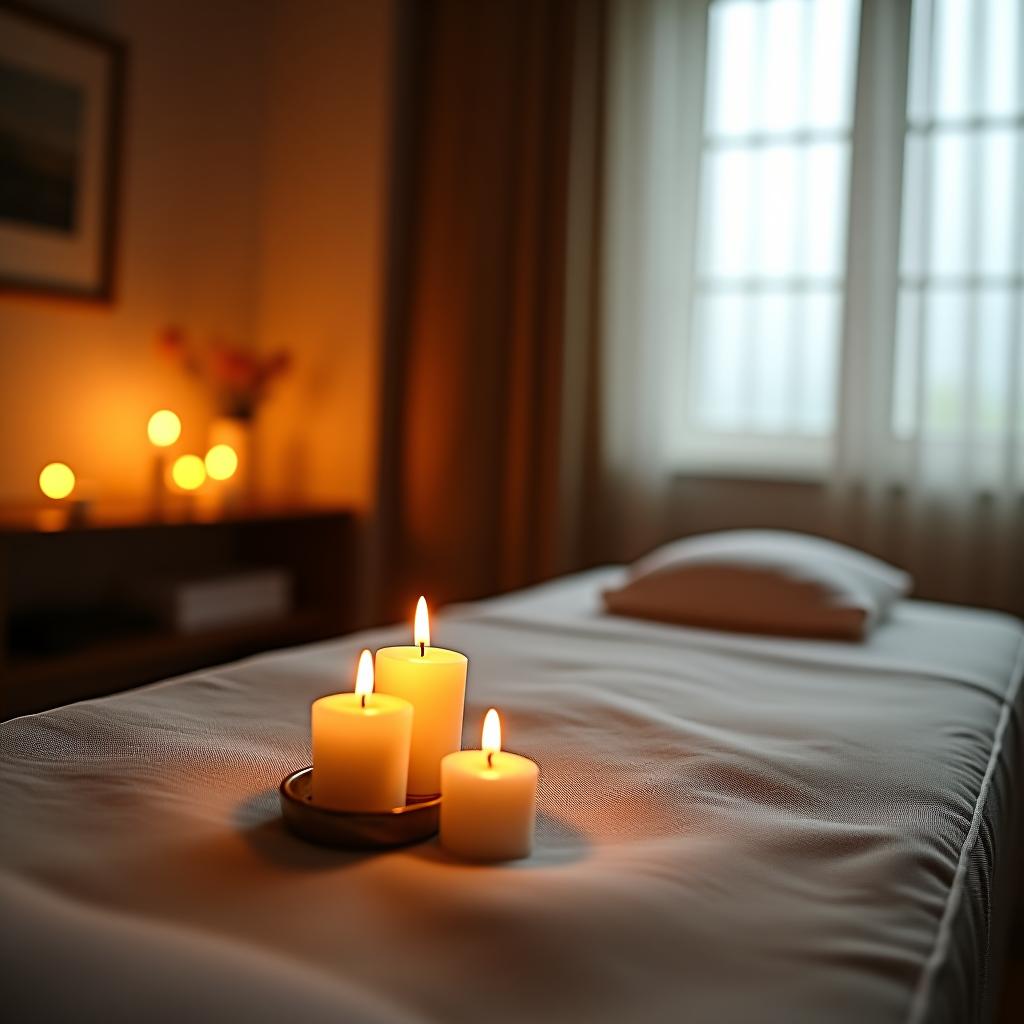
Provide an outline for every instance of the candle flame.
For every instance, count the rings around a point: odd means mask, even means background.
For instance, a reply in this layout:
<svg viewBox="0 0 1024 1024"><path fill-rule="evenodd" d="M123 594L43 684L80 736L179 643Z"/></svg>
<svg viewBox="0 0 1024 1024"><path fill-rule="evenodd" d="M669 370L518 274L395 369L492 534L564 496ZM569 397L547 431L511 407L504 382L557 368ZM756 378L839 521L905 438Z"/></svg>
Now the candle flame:
<svg viewBox="0 0 1024 1024"><path fill-rule="evenodd" d="M374 671L373 658L369 649L364 649L360 656L356 677L355 694L364 696L373 692L374 686Z"/></svg>
<svg viewBox="0 0 1024 1024"><path fill-rule="evenodd" d="M491 708L486 712L482 732L482 749L491 754L501 751L501 724L497 709Z"/></svg>
<svg viewBox="0 0 1024 1024"><path fill-rule="evenodd" d="M430 646L429 617L425 597L420 596L416 607L414 629L414 642L416 646Z"/></svg>

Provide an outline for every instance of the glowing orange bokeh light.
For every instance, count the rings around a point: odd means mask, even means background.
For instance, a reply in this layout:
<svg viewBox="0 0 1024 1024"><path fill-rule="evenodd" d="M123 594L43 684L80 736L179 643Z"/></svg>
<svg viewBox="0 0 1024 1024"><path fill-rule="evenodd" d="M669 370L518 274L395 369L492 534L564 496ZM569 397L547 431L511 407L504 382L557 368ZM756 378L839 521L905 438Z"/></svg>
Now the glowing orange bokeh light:
<svg viewBox="0 0 1024 1024"><path fill-rule="evenodd" d="M173 465L171 471L172 480L181 489L187 491L193 491L202 486L206 478L206 469L203 461L199 456L192 454L178 456Z"/></svg>
<svg viewBox="0 0 1024 1024"><path fill-rule="evenodd" d="M40 489L46 497L56 500L65 498L72 493L76 482L74 473L66 464L57 462L46 465L40 473L38 480Z"/></svg>
<svg viewBox="0 0 1024 1024"><path fill-rule="evenodd" d="M214 480L223 481L232 477L237 470L239 461L237 454L231 446L226 444L218 444L210 448L205 457L205 467L207 475Z"/></svg>
<svg viewBox="0 0 1024 1024"><path fill-rule="evenodd" d="M172 410L162 409L152 414L148 422L147 431L150 442L157 447L167 447L175 443L180 437L182 428L180 419Z"/></svg>

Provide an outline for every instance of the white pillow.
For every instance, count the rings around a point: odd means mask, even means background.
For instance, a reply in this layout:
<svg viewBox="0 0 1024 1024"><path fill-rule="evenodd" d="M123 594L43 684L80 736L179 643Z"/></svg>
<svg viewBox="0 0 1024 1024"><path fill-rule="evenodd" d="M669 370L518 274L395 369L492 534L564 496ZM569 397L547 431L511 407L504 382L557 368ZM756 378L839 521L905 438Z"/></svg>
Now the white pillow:
<svg viewBox="0 0 1024 1024"><path fill-rule="evenodd" d="M862 640L885 615L893 602L909 593L913 582L907 573L857 550L811 535L771 530L738 530L694 536L665 545L633 564L625 585L604 592L605 605L612 613L667 622L746 632Z"/></svg>

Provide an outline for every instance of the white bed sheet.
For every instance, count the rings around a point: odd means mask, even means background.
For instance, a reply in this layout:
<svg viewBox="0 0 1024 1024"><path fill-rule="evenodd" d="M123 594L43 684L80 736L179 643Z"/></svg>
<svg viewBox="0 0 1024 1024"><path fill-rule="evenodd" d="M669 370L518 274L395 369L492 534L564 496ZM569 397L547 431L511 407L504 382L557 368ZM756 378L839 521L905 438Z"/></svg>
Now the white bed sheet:
<svg viewBox="0 0 1024 1024"><path fill-rule="evenodd" d="M475 746L484 709L500 706L509 748L536 758L542 771L537 849L528 861L502 866L467 866L448 859L434 842L373 856L318 849L290 837L278 822L276 785L285 772L309 761L308 706L315 696L349 686L358 649L404 640L406 628L383 630L256 659L0 725L0 967L4 990L28 1020L83 1019L375 1021L920 1021L942 1017L940 978L950 956L964 882L991 788L1009 772L1004 742L1017 710L1024 631L1014 618L905 601L864 645L735 636L605 616L597 596L620 570L597 570L508 597L452 609L435 624L435 641L471 657L465 741Z"/></svg>

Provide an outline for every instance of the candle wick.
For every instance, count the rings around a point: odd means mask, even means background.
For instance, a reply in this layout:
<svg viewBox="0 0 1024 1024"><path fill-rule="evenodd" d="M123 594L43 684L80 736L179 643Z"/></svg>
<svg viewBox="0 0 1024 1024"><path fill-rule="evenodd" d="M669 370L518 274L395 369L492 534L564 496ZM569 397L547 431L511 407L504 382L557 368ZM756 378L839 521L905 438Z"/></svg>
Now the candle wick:
<svg viewBox="0 0 1024 1024"><path fill-rule="evenodd" d="M493 767L493 751L489 751L487 755L487 766L489 770Z"/></svg>
<svg viewBox="0 0 1024 1024"><path fill-rule="evenodd" d="M419 645L420 647L420 651L421 657L425 657L425 641L421 641Z"/></svg>
<svg viewBox="0 0 1024 1024"><path fill-rule="evenodd" d="M365 709L366 705L366 698L367 700L366 694L361 694L361 707Z"/></svg>

